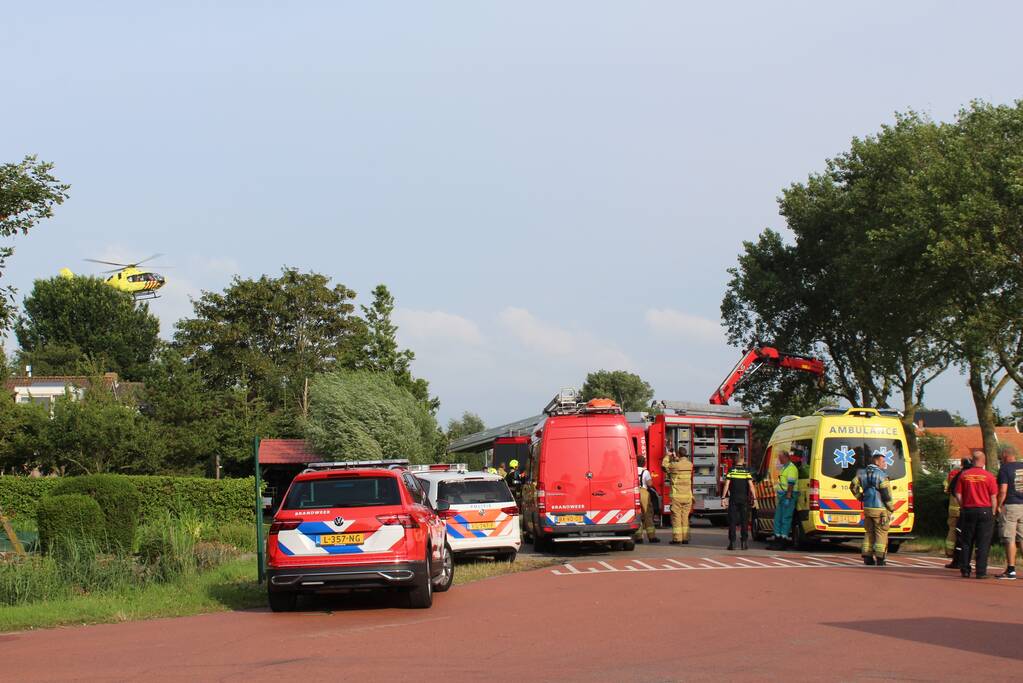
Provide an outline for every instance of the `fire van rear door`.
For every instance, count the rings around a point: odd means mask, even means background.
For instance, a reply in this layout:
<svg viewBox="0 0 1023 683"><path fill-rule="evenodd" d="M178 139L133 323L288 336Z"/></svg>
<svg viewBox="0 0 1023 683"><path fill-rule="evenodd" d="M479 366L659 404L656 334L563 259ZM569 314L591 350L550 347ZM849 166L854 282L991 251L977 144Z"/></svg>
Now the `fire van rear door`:
<svg viewBox="0 0 1023 683"><path fill-rule="evenodd" d="M634 515L635 491L637 479L635 462L624 430L616 430L614 425L601 425L590 429L591 436L588 440L589 463L591 475L590 486L591 490L590 515L593 524L627 523Z"/></svg>
<svg viewBox="0 0 1023 683"><path fill-rule="evenodd" d="M591 485L588 477L589 467L589 457L584 430L582 436L573 435L568 438L552 438L547 446L544 456L544 467L540 477L546 488L547 523L556 527L579 526L587 524L586 516L591 500ZM573 432L580 431L572 428Z"/></svg>

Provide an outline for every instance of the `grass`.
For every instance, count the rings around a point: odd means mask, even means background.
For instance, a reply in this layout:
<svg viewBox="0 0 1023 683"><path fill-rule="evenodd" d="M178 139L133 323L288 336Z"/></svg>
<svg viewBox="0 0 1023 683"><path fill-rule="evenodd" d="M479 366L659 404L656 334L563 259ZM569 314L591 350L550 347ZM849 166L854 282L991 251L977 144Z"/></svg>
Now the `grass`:
<svg viewBox="0 0 1023 683"><path fill-rule="evenodd" d="M461 585L481 580L509 574L543 568L561 564L561 559L549 557L520 557L515 562L491 561L481 561L466 563L459 563L455 565L454 585Z"/></svg>
<svg viewBox="0 0 1023 683"><path fill-rule="evenodd" d="M210 612L260 607L265 604L265 589L257 584L255 560L251 557L243 557L228 562L215 569L194 576L189 579L167 583L154 583L139 587L129 587L116 591L68 597L0 608L0 632L78 624L110 623L162 617L178 617Z"/></svg>
<svg viewBox="0 0 1023 683"><path fill-rule="evenodd" d="M919 536L913 540L904 542L902 549L908 552L944 556L945 536ZM988 563L991 568L1004 564L1006 560L1006 547L999 542L991 544Z"/></svg>

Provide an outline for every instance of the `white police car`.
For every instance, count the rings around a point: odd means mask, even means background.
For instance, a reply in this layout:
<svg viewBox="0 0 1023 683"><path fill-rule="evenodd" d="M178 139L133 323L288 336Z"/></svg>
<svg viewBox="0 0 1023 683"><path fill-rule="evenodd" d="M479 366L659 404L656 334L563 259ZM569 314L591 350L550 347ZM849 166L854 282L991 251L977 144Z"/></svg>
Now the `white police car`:
<svg viewBox="0 0 1023 683"><path fill-rule="evenodd" d="M437 514L446 522L448 544L456 556L492 556L500 560L513 561L521 545L519 509L507 484L499 475L483 472L469 472L464 464L413 465L409 469L422 484L432 505L436 508L438 501L447 501L450 507Z"/></svg>

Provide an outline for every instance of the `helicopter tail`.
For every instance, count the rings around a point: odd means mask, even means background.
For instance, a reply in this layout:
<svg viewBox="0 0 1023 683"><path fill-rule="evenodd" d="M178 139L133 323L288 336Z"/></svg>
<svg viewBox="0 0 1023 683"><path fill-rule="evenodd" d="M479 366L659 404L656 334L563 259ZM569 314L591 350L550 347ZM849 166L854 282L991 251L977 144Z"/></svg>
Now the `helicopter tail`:
<svg viewBox="0 0 1023 683"><path fill-rule="evenodd" d="M74 274L69 268L65 267L60 269L59 276L65 279L70 279L74 277Z"/></svg>

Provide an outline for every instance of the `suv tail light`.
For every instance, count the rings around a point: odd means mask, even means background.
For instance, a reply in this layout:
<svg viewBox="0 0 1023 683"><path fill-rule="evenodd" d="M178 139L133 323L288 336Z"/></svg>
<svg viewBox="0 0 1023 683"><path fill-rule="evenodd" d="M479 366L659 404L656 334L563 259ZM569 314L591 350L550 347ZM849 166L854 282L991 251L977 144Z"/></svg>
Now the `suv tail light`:
<svg viewBox="0 0 1023 683"><path fill-rule="evenodd" d="M514 515L518 515L520 512L518 506L512 505L514 506L510 506L501 508L501 512L505 514L510 516Z"/></svg>
<svg viewBox="0 0 1023 683"><path fill-rule="evenodd" d="M808 491L808 501L810 510L820 510L820 485L819 481L815 479L811 479L809 483Z"/></svg>
<svg viewBox="0 0 1023 683"><path fill-rule="evenodd" d="M378 515L377 520L384 525L399 525L406 529L411 529L418 528L419 526L416 520L409 514L392 514L390 515Z"/></svg>
<svg viewBox="0 0 1023 683"><path fill-rule="evenodd" d="M908 494L908 508L907 512L912 513L914 512L914 502L913 483L909 482L907 486Z"/></svg>
<svg viewBox="0 0 1023 683"><path fill-rule="evenodd" d="M295 530L302 522L299 520L290 520L278 521L274 520L269 529L269 536L277 535L281 531Z"/></svg>

